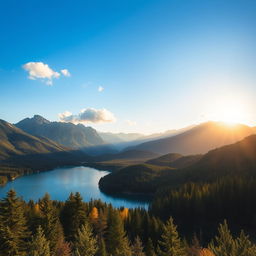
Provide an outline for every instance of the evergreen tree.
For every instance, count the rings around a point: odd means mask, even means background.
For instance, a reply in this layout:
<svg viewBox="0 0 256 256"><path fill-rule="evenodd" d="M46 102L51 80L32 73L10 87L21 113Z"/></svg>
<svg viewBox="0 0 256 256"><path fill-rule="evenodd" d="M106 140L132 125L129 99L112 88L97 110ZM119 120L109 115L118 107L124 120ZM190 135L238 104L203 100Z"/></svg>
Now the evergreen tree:
<svg viewBox="0 0 256 256"><path fill-rule="evenodd" d="M81 226L85 224L86 220L86 209L82 200L80 193L76 193L74 196L72 192L65 204L61 214L61 220L64 230L65 235L68 240L69 241L73 242L78 229L82 227Z"/></svg>
<svg viewBox="0 0 256 256"><path fill-rule="evenodd" d="M131 256L131 252L128 239L124 230L124 226L122 220L118 211L110 209L109 214L108 222L107 239L107 246L108 252L110 255L121 256Z"/></svg>
<svg viewBox="0 0 256 256"><path fill-rule="evenodd" d="M102 237L99 241L99 247L98 251L96 255L99 256L107 256L106 246L105 242L103 238Z"/></svg>
<svg viewBox="0 0 256 256"><path fill-rule="evenodd" d="M156 256L155 250L152 240L149 238L146 245L145 250L146 256Z"/></svg>
<svg viewBox="0 0 256 256"><path fill-rule="evenodd" d="M162 236L162 241L159 242L160 247L160 251L158 253L162 256L184 256L186 255L186 251L185 248L182 243L177 231L177 227L174 225L173 220L171 217L167 222L165 226L164 225L164 230Z"/></svg>
<svg viewBox="0 0 256 256"><path fill-rule="evenodd" d="M95 230L96 233L99 238L99 239L103 238L106 232L107 226L107 211L100 210L99 212L99 216L97 220L94 224Z"/></svg>
<svg viewBox="0 0 256 256"><path fill-rule="evenodd" d="M32 238L32 240L29 245L29 256L50 256L50 250L49 243L46 239L45 237L42 229L40 225L37 229L36 233Z"/></svg>
<svg viewBox="0 0 256 256"><path fill-rule="evenodd" d="M145 256L145 252L144 254L143 249L144 249L140 238L138 236L136 237L131 249L132 249L132 256Z"/></svg>
<svg viewBox="0 0 256 256"><path fill-rule="evenodd" d="M74 255L77 256L92 256L96 255L97 249L96 240L93 236L92 230L88 223L86 222L78 231L77 235L75 236L74 249Z"/></svg>
<svg viewBox="0 0 256 256"><path fill-rule="evenodd" d="M10 190L7 194L7 197L0 201L0 255L9 256L21 256L26 255L26 251L27 247L26 242L28 238L29 234L27 226L27 222L24 215L24 204L21 199L17 197L14 190Z"/></svg>
<svg viewBox="0 0 256 256"><path fill-rule="evenodd" d="M209 249L217 256L234 256L236 255L235 250L236 252L236 242L233 238L228 227L228 226L226 219L222 225L221 223L218 229L218 234L215 238L209 245Z"/></svg>
<svg viewBox="0 0 256 256"><path fill-rule="evenodd" d="M43 229L46 238L49 242L50 250L51 254L55 254L56 252L58 242L62 237L62 229L59 221L57 212L48 194L47 194L40 200L39 204L41 215L42 215L41 220L41 225Z"/></svg>
<svg viewBox="0 0 256 256"><path fill-rule="evenodd" d="M236 240L236 255L243 256L255 256L256 254L256 246L250 241L248 236L246 235L245 234L243 230L240 234L240 235Z"/></svg>

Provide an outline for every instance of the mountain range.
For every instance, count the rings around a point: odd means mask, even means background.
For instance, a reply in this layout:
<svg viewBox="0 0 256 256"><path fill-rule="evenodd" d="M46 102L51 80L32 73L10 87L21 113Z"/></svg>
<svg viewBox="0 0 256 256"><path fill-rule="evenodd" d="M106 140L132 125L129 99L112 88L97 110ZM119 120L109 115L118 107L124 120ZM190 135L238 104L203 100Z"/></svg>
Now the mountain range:
<svg viewBox="0 0 256 256"><path fill-rule="evenodd" d="M249 178L256 177L256 135L251 135L238 142L212 150L202 156L195 156L194 158L188 165L186 162L186 157L175 154L162 157L148 161L144 164L134 165L126 167L116 172L110 174L102 178L99 183L100 187L104 192L113 193L154 193L159 189L166 187L171 187L175 188L187 183L206 182L210 183L226 177L245 177ZM184 165L177 166L175 162L183 159ZM163 165L163 159L167 163Z"/></svg>
<svg viewBox="0 0 256 256"><path fill-rule="evenodd" d="M250 135L255 133L255 129L251 127L242 124L230 125L220 122L209 122L200 124L184 132L177 135L165 138L154 140L140 144L136 146L127 148L127 149L145 150L153 152L160 154L177 153L184 155L202 154L206 153L210 150L214 149L218 147L236 142Z"/></svg>
<svg viewBox="0 0 256 256"><path fill-rule="evenodd" d="M26 118L19 122L15 124L15 126L30 134L37 136L40 136L51 139L51 140L63 145L74 149L93 146L104 145L105 143L103 139L99 135L96 130L90 127L85 127L84 125L78 124L76 125L72 123L56 122L51 122L39 115L35 115L31 118Z"/></svg>
<svg viewBox="0 0 256 256"><path fill-rule="evenodd" d="M2 160L15 155L21 155L41 153L49 153L62 151L66 151L69 149L62 145L43 137L37 137L32 135L25 132L13 125L3 120L0 120L0 159Z"/></svg>

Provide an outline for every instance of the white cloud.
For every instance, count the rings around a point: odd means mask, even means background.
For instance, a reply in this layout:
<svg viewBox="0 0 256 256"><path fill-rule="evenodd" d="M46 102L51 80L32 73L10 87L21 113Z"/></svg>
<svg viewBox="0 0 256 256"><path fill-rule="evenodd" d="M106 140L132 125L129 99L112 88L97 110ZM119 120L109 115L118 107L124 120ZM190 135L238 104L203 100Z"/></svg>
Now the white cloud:
<svg viewBox="0 0 256 256"><path fill-rule="evenodd" d="M65 111L65 112L58 114L59 118L61 121L64 120L68 122L68 119L71 118L70 121L72 121L72 117L73 117L72 113L68 111Z"/></svg>
<svg viewBox="0 0 256 256"><path fill-rule="evenodd" d="M40 79L47 85L51 86L53 83L53 79L59 78L61 75L62 74L65 76L70 76L70 72L66 69L62 69L60 72L62 73L55 71L48 66L49 65L42 62L28 62L22 66L24 70L26 70L27 71L29 75L28 78L32 80Z"/></svg>
<svg viewBox="0 0 256 256"><path fill-rule="evenodd" d="M129 126L135 126L138 124L134 121L128 120L125 120L125 123Z"/></svg>
<svg viewBox="0 0 256 256"><path fill-rule="evenodd" d="M59 117L60 121L64 122L81 123L106 123L115 122L116 120L114 114L109 111L105 109L99 109L89 108L85 108L87 109L82 109L78 115L74 115L70 112L69 111L65 111L64 113L59 114Z"/></svg>
<svg viewBox="0 0 256 256"><path fill-rule="evenodd" d="M71 76L70 72L66 69L62 69L61 72L64 76L69 77Z"/></svg>
<svg viewBox="0 0 256 256"><path fill-rule="evenodd" d="M100 86L98 88L98 92L102 92L104 89L104 87Z"/></svg>

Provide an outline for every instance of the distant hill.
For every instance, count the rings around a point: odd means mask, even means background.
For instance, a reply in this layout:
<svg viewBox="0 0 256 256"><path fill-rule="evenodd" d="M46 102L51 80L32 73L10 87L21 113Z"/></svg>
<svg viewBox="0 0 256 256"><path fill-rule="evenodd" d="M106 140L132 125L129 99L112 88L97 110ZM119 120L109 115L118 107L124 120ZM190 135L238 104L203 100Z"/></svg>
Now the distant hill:
<svg viewBox="0 0 256 256"><path fill-rule="evenodd" d="M143 134L135 133L117 133L103 132L98 133L105 142L113 144L125 142L137 140L145 136Z"/></svg>
<svg viewBox="0 0 256 256"><path fill-rule="evenodd" d="M199 183L204 182L214 182L225 177L249 177L256 177L256 135L252 135L236 143L218 148L210 151L192 164L188 166L175 169L165 166L161 166L161 169L157 168L160 166L144 164L133 166L129 166L119 171L103 177L100 181L100 187L103 191L111 193L124 192L131 192L140 193L149 192L153 193L165 187L176 187L191 182ZM184 158L177 155L177 159L173 163ZM158 171L156 177L156 169ZM122 180L124 176L126 180ZM167 158L168 156L163 157Z"/></svg>
<svg viewBox="0 0 256 256"><path fill-rule="evenodd" d="M224 146L210 151L201 158L198 162L191 166L180 171L180 176L181 182L194 181L192 182L202 181L211 182L221 177L226 176L243 176L245 175L249 177L252 175L256 176L256 135L251 135L240 141L236 143L229 145ZM173 179L173 183L176 183L177 180ZM172 180L171 176L169 180Z"/></svg>
<svg viewBox="0 0 256 256"><path fill-rule="evenodd" d="M187 127L179 129L169 130L159 133L155 133L148 135L141 134L137 133L100 133L100 135L103 139L105 141L109 143L114 144L113 146L119 151L128 149L143 143L151 141L158 139L174 136L178 134L180 134L194 127L194 125L192 125Z"/></svg>
<svg viewBox="0 0 256 256"><path fill-rule="evenodd" d="M131 151L126 151L114 154L106 154L94 157L93 156L89 164L92 167L105 170L114 171L118 170L131 165L139 164L143 163L149 159L151 159L159 156L160 155L151 152L145 151L133 150L129 150Z"/></svg>
<svg viewBox="0 0 256 256"><path fill-rule="evenodd" d="M182 158L183 156L180 154L175 153L171 153L169 154L168 154L161 156L160 157L148 160L147 163L150 164L162 166L169 166L170 164L178 159Z"/></svg>
<svg viewBox="0 0 256 256"><path fill-rule="evenodd" d="M190 166L199 161L202 157L202 155L193 155L183 156L179 154L171 153L170 154L164 155L160 157L153 159L147 161L146 163L160 166L166 166L174 168L184 168Z"/></svg>
<svg viewBox="0 0 256 256"><path fill-rule="evenodd" d="M141 159L145 161L152 158L159 156L158 154L147 151L135 150L130 150L126 151L114 154L107 154L96 157L95 160L100 161L118 160L121 159Z"/></svg>
<svg viewBox="0 0 256 256"><path fill-rule="evenodd" d="M9 123L3 120L0 120L0 159L2 160L14 155L19 155L43 153L49 153L63 151L67 151L67 148L57 143L45 138L39 138L26 133L20 129Z"/></svg>
<svg viewBox="0 0 256 256"><path fill-rule="evenodd" d="M26 118L14 125L26 132L33 135L46 137L58 143L63 145L74 149L78 148L94 146L99 145L103 145L104 143L103 139L99 136L96 130L90 127L86 127L80 124L76 125L71 123L55 122L51 122L42 117L36 114L33 118Z"/></svg>
<svg viewBox="0 0 256 256"><path fill-rule="evenodd" d="M153 193L158 188L158 184L157 180L162 177L162 175L173 171L171 168L146 164L137 164L139 165L134 165L126 167L116 172L114 172L100 179L99 184L100 189L108 193L131 193L129 192L136 193Z"/></svg>
<svg viewBox="0 0 256 256"><path fill-rule="evenodd" d="M145 150L150 151L161 154L178 153L184 155L204 154L205 153L212 149L236 142L254 133L254 129L245 125L238 124L233 126L229 125L219 122L207 122L194 127L186 132L170 137L151 141L140 144L134 147L128 148L127 149Z"/></svg>

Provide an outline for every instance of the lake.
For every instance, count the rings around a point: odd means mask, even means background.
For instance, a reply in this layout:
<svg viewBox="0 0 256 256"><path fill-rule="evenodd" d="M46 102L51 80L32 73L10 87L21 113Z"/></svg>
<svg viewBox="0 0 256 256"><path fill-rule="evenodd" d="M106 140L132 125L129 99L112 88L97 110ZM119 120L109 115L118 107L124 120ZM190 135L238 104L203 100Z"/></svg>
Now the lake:
<svg viewBox="0 0 256 256"><path fill-rule="evenodd" d="M50 194L51 198L55 200L65 201L71 192L80 192L85 202L94 199L100 199L104 202L109 203L116 207L121 207L123 206L129 208L142 207L147 209L149 201L146 197L138 196L120 197L107 195L100 191L98 184L100 178L110 173L106 171L100 171L93 168L81 166L82 167L68 167L58 168L51 171L42 172L34 174L23 176L13 181L7 183L4 187L0 187L0 198L5 197L7 192L12 189L16 190L17 194L27 201L31 199L36 201L43 196L46 192Z"/></svg>

